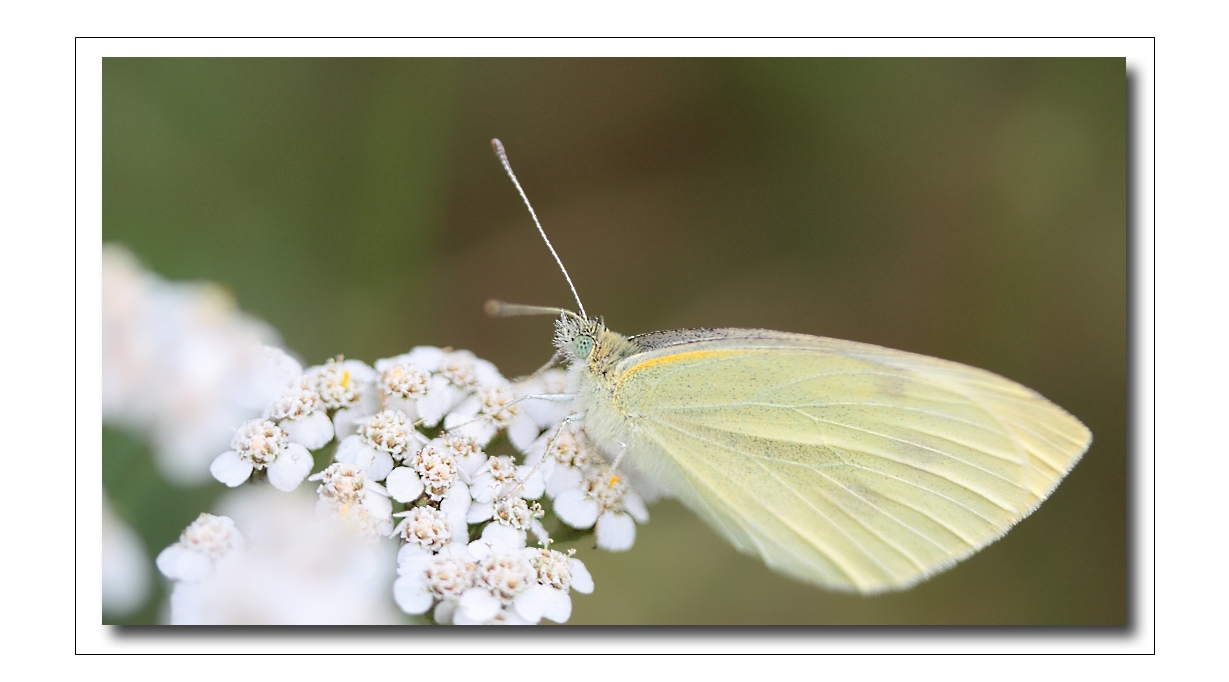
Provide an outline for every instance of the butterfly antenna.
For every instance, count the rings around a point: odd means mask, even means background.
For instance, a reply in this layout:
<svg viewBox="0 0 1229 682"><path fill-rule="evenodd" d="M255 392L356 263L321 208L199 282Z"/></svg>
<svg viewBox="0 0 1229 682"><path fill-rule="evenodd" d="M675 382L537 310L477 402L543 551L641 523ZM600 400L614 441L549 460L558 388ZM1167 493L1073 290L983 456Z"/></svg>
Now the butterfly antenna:
<svg viewBox="0 0 1229 682"><path fill-rule="evenodd" d="M564 275L578 305L581 317L587 319L584 309L574 285L565 267L546 235L526 195L515 175L511 167L502 143L496 138L491 141L492 147L498 156L505 170L511 179L527 207L540 234Z"/></svg>
<svg viewBox="0 0 1229 682"><path fill-rule="evenodd" d="M554 307L518 304L514 304L495 299L489 299L484 305L484 310L488 316L496 318L535 315L563 315L578 318L577 314L569 310Z"/></svg>

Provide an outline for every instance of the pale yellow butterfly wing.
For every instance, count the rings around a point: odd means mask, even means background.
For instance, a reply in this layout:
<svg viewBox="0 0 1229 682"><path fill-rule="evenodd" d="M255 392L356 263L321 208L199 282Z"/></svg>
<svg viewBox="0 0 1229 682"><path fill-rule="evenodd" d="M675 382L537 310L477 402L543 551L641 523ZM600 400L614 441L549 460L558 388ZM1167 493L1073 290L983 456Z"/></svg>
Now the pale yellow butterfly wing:
<svg viewBox="0 0 1229 682"><path fill-rule="evenodd" d="M992 373L959 364L865 344L761 330L692 330L641 336L641 345L653 348L621 362L613 405L630 429L631 453L639 466L655 473L680 499L742 551L759 555L772 568L825 587L870 592L906 587L993 542L1044 500L1090 445L1091 433L1075 418L1035 392Z"/></svg>

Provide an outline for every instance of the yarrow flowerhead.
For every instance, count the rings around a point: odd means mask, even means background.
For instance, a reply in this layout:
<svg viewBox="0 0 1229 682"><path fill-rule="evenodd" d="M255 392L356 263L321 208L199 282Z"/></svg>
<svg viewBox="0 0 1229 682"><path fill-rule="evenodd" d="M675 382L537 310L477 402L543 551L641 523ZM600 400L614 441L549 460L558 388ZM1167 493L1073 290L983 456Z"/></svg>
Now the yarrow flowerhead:
<svg viewBox="0 0 1229 682"><path fill-rule="evenodd" d="M462 402L447 415L444 424L448 430L469 437L481 444L489 443L494 436L501 431L506 431L509 440L519 451L525 451L541 431L533 417L523 411L512 385L501 379L499 381L477 387L476 392Z"/></svg>
<svg viewBox="0 0 1229 682"><path fill-rule="evenodd" d="M384 410L374 415L357 420L357 433L344 439L339 446L335 456L337 461L361 467L373 480L384 480L394 468L394 461L400 462L425 439L414 429L405 413L398 410Z"/></svg>
<svg viewBox="0 0 1229 682"><path fill-rule="evenodd" d="M393 515L403 518L394 531L408 544L415 544L432 552L437 552L450 542L452 533L450 521L444 511L428 506L421 506Z"/></svg>
<svg viewBox="0 0 1229 682"><path fill-rule="evenodd" d="M453 351L446 354L440 361L438 373L454 386L463 389L475 388L478 384L478 375L472 354L463 351L457 352Z"/></svg>
<svg viewBox="0 0 1229 682"><path fill-rule="evenodd" d="M340 357L333 359L329 359L324 366L312 368L309 375L312 381L312 386L317 392L325 406L330 409L337 409L351 406L359 401L361 394L360 380L352 372L350 368L343 364L344 359Z"/></svg>
<svg viewBox="0 0 1229 682"><path fill-rule="evenodd" d="M389 361L377 362L376 369L381 373L377 383L380 394L382 406L386 409L398 409L413 417L417 417L418 413L417 407L418 401L424 398L428 393L430 373L410 362L401 362L394 359L389 365Z"/></svg>
<svg viewBox="0 0 1229 682"><path fill-rule="evenodd" d="M298 384L281 395L270 407L267 411L266 418L274 421L302 419L314 413L326 409L323 401L311 382L306 380L300 380Z"/></svg>
<svg viewBox="0 0 1229 682"><path fill-rule="evenodd" d="M322 482L317 491L323 500L326 500L340 507L347 507L361 503L367 479L363 472L352 465L338 463L329 466L323 471L311 477L312 480L321 480Z"/></svg>
<svg viewBox="0 0 1229 682"><path fill-rule="evenodd" d="M427 495L434 501L442 500L449 489L457 480L458 474L451 450L446 442L438 438L427 443L409 460L408 464L418 475L422 481Z"/></svg>
<svg viewBox="0 0 1229 682"><path fill-rule="evenodd" d="M387 452L397 461L403 459L407 452L417 445L417 435L405 413L398 410L384 410L368 418L359 424L358 434L366 443L375 448Z"/></svg>
<svg viewBox="0 0 1229 682"><path fill-rule="evenodd" d="M581 489L596 501L601 511L616 510L621 510L624 497L629 491L628 485L622 477L614 473L608 467L598 471L595 476L587 477L583 480Z"/></svg>
<svg viewBox="0 0 1229 682"><path fill-rule="evenodd" d="M310 472L313 462L310 454L304 446L290 441L289 434L272 421L265 419L254 419L243 424L237 431L232 441L232 449L217 457L211 465L210 469L215 478L231 487L239 485L248 479L254 471L267 470L270 482L279 489L285 491L294 490Z"/></svg>
<svg viewBox="0 0 1229 682"><path fill-rule="evenodd" d="M536 581L537 576L531 563L519 553L501 553L488 556L478 564L475 574L475 585L485 587L492 596L509 605L515 597Z"/></svg>
<svg viewBox="0 0 1229 682"><path fill-rule="evenodd" d="M496 428L501 429L510 426L522 410L519 405L512 404L516 397L512 387L508 384L498 384L493 386L478 389L477 394L479 409L479 413L488 418Z"/></svg>
<svg viewBox="0 0 1229 682"><path fill-rule="evenodd" d="M270 420L251 420L240 427L232 441L232 447L243 460L251 463L256 470L260 470L277 459L278 455L289 445L289 436Z"/></svg>
<svg viewBox="0 0 1229 682"><path fill-rule="evenodd" d="M436 556L426 566L423 578L428 589L439 599L459 599L464 592L471 587L474 575L475 563L448 556Z"/></svg>
<svg viewBox="0 0 1229 682"><path fill-rule="evenodd" d="M354 433L357 421L379 410L379 396L375 385L376 373L372 368L357 360L346 360L339 356L322 365L311 367L304 371L304 377L319 395L324 406L333 412L333 426L338 439L344 438Z"/></svg>
<svg viewBox="0 0 1229 682"><path fill-rule="evenodd" d="M508 525L518 530L525 530L530 529L533 522L546 514L539 503L535 502L531 504L521 497L514 495L509 495L494 501L493 517L495 521Z"/></svg>
<svg viewBox="0 0 1229 682"><path fill-rule="evenodd" d="M546 548L527 548L526 552L540 582L544 585L558 589L566 589L570 587L572 579L572 570L569 560L575 553L574 548L566 554Z"/></svg>
<svg viewBox="0 0 1229 682"><path fill-rule="evenodd" d="M334 426L327 413L325 404L314 387L314 383L309 377L300 376L298 380L265 409L265 419L272 420L287 433L291 441L299 443L309 450L319 449L334 438Z"/></svg>
<svg viewBox="0 0 1229 682"><path fill-rule="evenodd" d="M376 536L397 537L399 577L393 588L396 602L406 613L424 614L433 607L437 623L536 623L545 618L563 623L571 614L570 590L591 592L593 583L583 564L572 555L551 550L539 497L550 496L552 513L569 526L594 529L598 547L613 550L629 549L635 537L635 520L646 521L641 481L610 470L602 453L586 439L576 407L577 375L554 367L510 382L494 365L467 351L423 346L370 365L338 356L306 370L284 351L258 346L250 386L229 393L243 408L210 420L222 436L231 435L231 449L212 459L211 474L229 487L266 477L274 488L291 492L305 480L319 481L315 506L319 528L370 549L393 550L395 543L374 543ZM209 623L244 617L244 608L255 603L275 592L285 570L269 571L259 589L245 589L263 562L255 548L264 545L257 530L248 549L238 552L243 539L228 518L203 515L157 558L160 570L177 581L171 597L173 622ZM337 440L333 463L314 475L312 453ZM107 348L117 361L139 359L145 346L120 343ZM120 408L130 396L120 381L104 389L104 404ZM300 599L271 620L298 623L308 610L297 608L308 600ZM211 455L226 444L189 432L180 440L210 442ZM537 536L541 548L525 548L529 532ZM140 379L160 379L158 372L145 368ZM216 345L227 353L251 343ZM207 604L214 599L225 606L211 611ZM220 289L200 298L208 305Z"/></svg>
<svg viewBox="0 0 1229 682"><path fill-rule="evenodd" d="M573 430L564 428L553 441L548 449L547 454L555 459L560 465L578 468L582 468L590 463L591 459L590 448Z"/></svg>

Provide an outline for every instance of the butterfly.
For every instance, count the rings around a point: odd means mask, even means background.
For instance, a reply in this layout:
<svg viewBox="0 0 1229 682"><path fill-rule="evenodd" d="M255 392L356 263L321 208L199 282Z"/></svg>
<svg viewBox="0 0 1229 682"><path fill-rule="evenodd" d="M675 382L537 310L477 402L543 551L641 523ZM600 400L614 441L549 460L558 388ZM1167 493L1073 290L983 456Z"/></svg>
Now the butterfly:
<svg viewBox="0 0 1229 682"><path fill-rule="evenodd" d="M587 316L574 286L530 206L535 223L571 287L579 311L491 302L487 312L500 316L540 313L557 314L553 361L567 364L586 435L619 464L625 458L677 498L740 551L757 556L775 570L824 588L867 593L906 588L951 566L999 538L1044 501L1089 448L1093 435L1080 421L1033 390L990 372L954 362L862 343L760 329L708 328L656 332L628 337L608 329L603 321ZM498 140L491 143L528 207L529 203Z"/></svg>

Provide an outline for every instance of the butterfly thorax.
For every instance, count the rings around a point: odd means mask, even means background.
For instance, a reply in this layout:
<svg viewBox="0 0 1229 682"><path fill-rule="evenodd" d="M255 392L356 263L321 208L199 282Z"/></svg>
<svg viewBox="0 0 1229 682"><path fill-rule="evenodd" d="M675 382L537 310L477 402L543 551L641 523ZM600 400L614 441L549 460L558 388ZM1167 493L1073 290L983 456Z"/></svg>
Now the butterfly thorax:
<svg viewBox="0 0 1229 682"><path fill-rule="evenodd" d="M620 361L638 351L637 345L622 335L607 328L601 320L564 315L557 321L554 343L571 367L581 366L600 385L609 390L613 388L615 377L615 368Z"/></svg>

